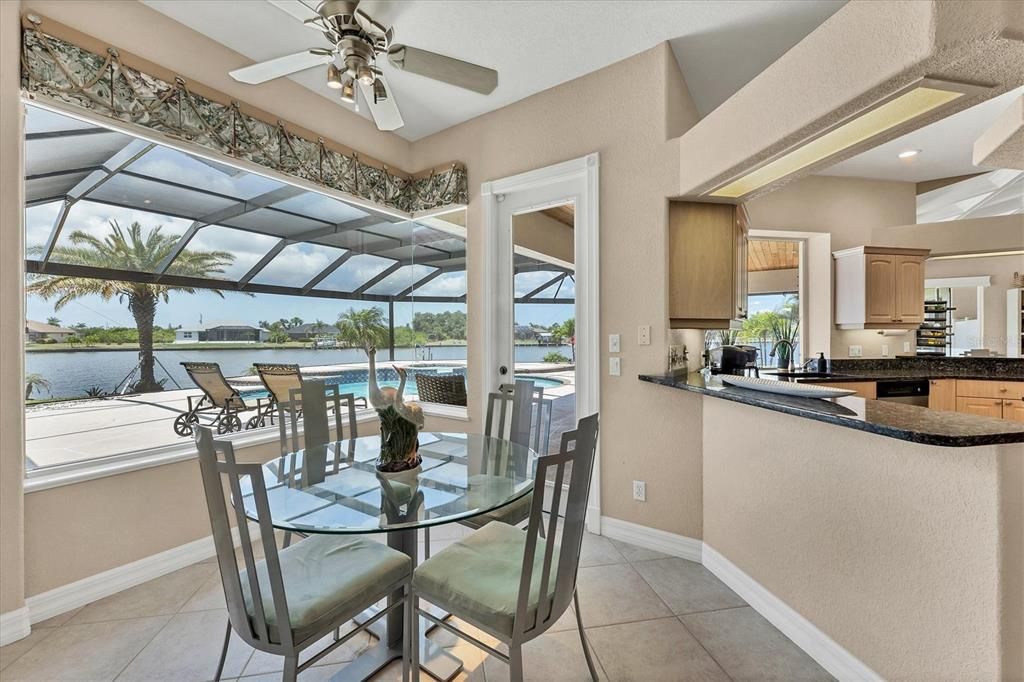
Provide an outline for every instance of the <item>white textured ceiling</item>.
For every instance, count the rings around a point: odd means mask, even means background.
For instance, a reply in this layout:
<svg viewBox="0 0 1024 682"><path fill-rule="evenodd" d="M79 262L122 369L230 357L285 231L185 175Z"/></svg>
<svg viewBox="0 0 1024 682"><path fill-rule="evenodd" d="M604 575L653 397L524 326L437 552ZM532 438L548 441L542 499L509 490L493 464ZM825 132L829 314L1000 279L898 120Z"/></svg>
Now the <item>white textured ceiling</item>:
<svg viewBox="0 0 1024 682"><path fill-rule="evenodd" d="M365 0L359 5L379 22L395 26L395 41L490 67L499 70L499 86L491 95L480 95L383 66L407 125L396 133L410 140L416 140L626 58L669 40L701 115L707 114L840 8L847 0L711 0L608 2L589 0L520 0L516 2L473 0ZM322 37L264 0L143 0L146 4L257 62L326 43ZM336 92L325 87L323 69L315 69L293 76L296 81L337 102ZM609 96L629 97L629 84L625 82L621 90ZM315 7L316 0L303 0Z"/></svg>
<svg viewBox="0 0 1024 682"><path fill-rule="evenodd" d="M978 137L988 129L998 116L1010 106L1024 91L1021 87L962 111L829 167L819 174L914 182L920 182L993 170L973 165L973 146ZM901 151L920 149L920 154L907 159L900 159L898 155Z"/></svg>

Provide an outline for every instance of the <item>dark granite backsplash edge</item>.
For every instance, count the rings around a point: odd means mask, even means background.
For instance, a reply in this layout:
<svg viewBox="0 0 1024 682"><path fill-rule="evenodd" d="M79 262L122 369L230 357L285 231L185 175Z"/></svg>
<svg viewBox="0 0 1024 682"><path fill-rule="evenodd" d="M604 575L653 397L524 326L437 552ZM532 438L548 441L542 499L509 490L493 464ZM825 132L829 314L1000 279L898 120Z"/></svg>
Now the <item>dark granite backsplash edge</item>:
<svg viewBox="0 0 1024 682"><path fill-rule="evenodd" d="M995 379L1001 375L1014 376L1024 376L1024 359L997 357L897 357L874 359L835 359L831 361L831 372L838 374L848 372L852 373L885 372L919 372L926 373L933 372L937 375L962 373L967 374L990 375Z"/></svg>

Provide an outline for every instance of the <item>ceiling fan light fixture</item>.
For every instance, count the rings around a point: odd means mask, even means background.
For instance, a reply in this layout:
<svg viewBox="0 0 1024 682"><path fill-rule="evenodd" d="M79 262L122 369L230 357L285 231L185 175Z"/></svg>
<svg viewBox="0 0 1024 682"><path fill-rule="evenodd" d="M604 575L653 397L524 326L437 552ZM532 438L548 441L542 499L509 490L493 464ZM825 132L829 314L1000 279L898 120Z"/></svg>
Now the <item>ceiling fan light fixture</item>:
<svg viewBox="0 0 1024 682"><path fill-rule="evenodd" d="M383 83L380 78L376 78L373 83L373 94L375 103L382 102L387 99L387 91Z"/></svg>
<svg viewBox="0 0 1024 682"><path fill-rule="evenodd" d="M346 78L341 87L340 100L349 104L355 104L355 90L354 83L351 78Z"/></svg>
<svg viewBox="0 0 1024 682"><path fill-rule="evenodd" d="M375 77L374 73L369 67L364 65L357 70L356 77L357 80L364 85L370 86L374 83Z"/></svg>
<svg viewBox="0 0 1024 682"><path fill-rule="evenodd" d="M329 63L327 69L327 87L334 89L342 89L343 85L340 71L334 63Z"/></svg>

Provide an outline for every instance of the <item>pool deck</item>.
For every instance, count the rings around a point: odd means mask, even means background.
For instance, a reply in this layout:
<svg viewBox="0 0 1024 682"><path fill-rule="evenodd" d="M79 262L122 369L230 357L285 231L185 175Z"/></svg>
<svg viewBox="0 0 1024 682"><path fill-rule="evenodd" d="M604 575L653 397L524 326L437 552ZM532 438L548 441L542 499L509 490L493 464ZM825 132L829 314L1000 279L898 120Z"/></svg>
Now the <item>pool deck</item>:
<svg viewBox="0 0 1024 682"><path fill-rule="evenodd" d="M181 389L155 393L38 404L26 407L26 465L29 470L128 453L144 447L148 449L178 445L189 440L176 435L172 428L173 419L187 409L187 397L200 395L199 389ZM545 388L545 395L556 399L552 432L555 439L555 426L572 401L564 399L574 395L574 372L569 368L540 363L524 363L516 367L516 374L539 374L566 382L562 386ZM366 369L365 363L311 368L311 375L344 369ZM254 377L233 377L228 380L242 388L251 388ZM253 410L242 415L242 421L255 414ZM446 363L431 362L426 364L435 366Z"/></svg>

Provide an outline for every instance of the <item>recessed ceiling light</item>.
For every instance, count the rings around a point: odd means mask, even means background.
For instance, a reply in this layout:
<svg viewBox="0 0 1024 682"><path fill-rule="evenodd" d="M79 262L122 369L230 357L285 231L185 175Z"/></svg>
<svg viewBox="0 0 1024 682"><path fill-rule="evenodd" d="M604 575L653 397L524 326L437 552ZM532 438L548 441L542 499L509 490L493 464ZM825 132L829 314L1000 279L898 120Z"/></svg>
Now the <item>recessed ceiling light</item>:
<svg viewBox="0 0 1024 682"><path fill-rule="evenodd" d="M923 150L917 149L912 149L910 150L906 150L898 154L899 159L905 159L913 157L919 154Z"/></svg>

